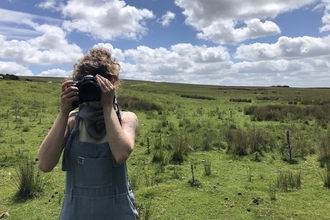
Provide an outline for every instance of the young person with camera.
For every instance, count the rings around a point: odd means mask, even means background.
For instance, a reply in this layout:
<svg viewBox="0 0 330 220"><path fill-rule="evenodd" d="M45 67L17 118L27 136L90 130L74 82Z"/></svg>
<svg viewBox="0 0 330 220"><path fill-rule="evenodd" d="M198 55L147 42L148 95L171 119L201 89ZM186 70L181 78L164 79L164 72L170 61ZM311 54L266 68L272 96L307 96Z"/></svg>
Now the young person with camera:
<svg viewBox="0 0 330 220"><path fill-rule="evenodd" d="M40 146L38 157L40 171L51 172L58 162L64 150L61 167L66 173L65 195L60 216L60 220L101 219L137 219L137 212L134 206L134 196L128 184L126 162L134 148L135 136L138 123L137 116L132 112L120 112L115 97L115 89L119 82L119 75L120 65L111 56L110 52L103 48L93 48L73 66L73 80L68 80L62 84L61 104L59 113L51 129ZM79 105L79 110L73 110Z"/></svg>

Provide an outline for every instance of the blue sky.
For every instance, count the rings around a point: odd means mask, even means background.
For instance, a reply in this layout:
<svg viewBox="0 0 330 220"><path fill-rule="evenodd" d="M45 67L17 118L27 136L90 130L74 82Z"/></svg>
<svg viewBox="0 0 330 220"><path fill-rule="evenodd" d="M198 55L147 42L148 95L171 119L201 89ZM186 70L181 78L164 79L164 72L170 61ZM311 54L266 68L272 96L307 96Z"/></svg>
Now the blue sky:
<svg viewBox="0 0 330 220"><path fill-rule="evenodd" d="M229 1L213 0L48 0L41 1L33 0L1 0L0 5L0 65L0 73L6 74L66 77L70 76L73 64L91 48L97 46L103 46L110 50L122 66L121 78L154 81L233 86L259 86L288 85L292 87L329 87L330 77L330 0L233 0Z"/></svg>

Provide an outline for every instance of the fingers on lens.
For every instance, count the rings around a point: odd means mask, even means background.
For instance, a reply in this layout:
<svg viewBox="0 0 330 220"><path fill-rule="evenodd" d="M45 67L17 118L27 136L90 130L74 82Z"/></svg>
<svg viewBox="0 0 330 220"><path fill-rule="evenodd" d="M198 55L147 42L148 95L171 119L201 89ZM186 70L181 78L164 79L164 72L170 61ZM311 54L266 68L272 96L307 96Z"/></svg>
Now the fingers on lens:
<svg viewBox="0 0 330 220"><path fill-rule="evenodd" d="M65 91L62 95L62 98L65 99L74 100L78 100L79 98L79 94L77 90L73 90L69 91Z"/></svg>

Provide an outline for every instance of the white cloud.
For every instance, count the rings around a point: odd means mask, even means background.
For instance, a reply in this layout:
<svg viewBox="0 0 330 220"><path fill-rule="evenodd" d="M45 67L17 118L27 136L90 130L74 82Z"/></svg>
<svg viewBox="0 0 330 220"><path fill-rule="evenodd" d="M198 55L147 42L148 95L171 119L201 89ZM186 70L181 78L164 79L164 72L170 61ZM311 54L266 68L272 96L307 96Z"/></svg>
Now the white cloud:
<svg viewBox="0 0 330 220"><path fill-rule="evenodd" d="M166 14L164 14L161 18L161 19L160 23L164 26L169 26L171 21L175 18L175 14L169 11L167 11Z"/></svg>
<svg viewBox="0 0 330 220"><path fill-rule="evenodd" d="M236 23L231 20L226 20L228 21L223 20L218 22L213 22L209 27L202 28L202 32L198 33L197 36L199 39L210 40L216 43L223 44L235 44L246 40L258 38L267 36L280 34L280 28L274 23L270 21L266 21L263 23L258 19L252 19L248 21L244 21L245 26L240 28L236 28Z"/></svg>
<svg viewBox="0 0 330 220"><path fill-rule="evenodd" d="M152 49L143 45L133 50L134 49L124 51L125 60L134 60L130 63L126 62L121 63L123 70L121 77L139 80L146 80L172 82L183 82L201 84L222 85L241 86L239 85L254 86L289 85L294 87L308 87L324 85L330 78L329 74L326 73L330 67L330 63L326 57L328 48L323 48L323 51L319 52L326 43L328 39L308 38L288 38L282 37L276 44L261 44L241 45L236 54L236 58L240 59L251 60L249 61L232 62L229 54L227 48L220 46L216 47L196 46L189 44L181 44L173 45L170 49L160 48ZM306 45L315 47L306 49ZM254 51L261 51L255 54Z"/></svg>
<svg viewBox="0 0 330 220"><path fill-rule="evenodd" d="M147 76L149 80L160 81L167 81L176 82L188 80L192 83L198 83L205 82L205 75L211 75L218 74L219 70L224 69L228 69L232 64L229 55L225 47L220 46L216 47L196 46L189 44L178 44L172 46L170 50L161 47L154 49L145 46L141 46L136 49L132 49L124 51L125 59L132 60L135 62L129 64L125 63L122 65L123 69L123 76L126 77L130 76L135 79L144 80Z"/></svg>
<svg viewBox="0 0 330 220"><path fill-rule="evenodd" d="M40 3L36 4L36 8L37 7L44 9L49 9L57 11L60 11L63 6L63 0L46 0Z"/></svg>
<svg viewBox="0 0 330 220"><path fill-rule="evenodd" d="M48 65L68 63L75 62L78 58L82 56L82 52L80 48L75 44L69 44L66 39L66 35L61 28L54 26L43 24L45 25L39 25L30 21L25 23L29 25L33 28L38 32L43 33L42 35L25 41L11 40L7 40L4 36L0 35L0 58L10 59L15 61L20 64L29 64Z"/></svg>
<svg viewBox="0 0 330 220"><path fill-rule="evenodd" d="M330 1L328 0L322 0L321 3L314 9L324 9L324 14L322 18L322 22L324 25L320 28L320 32L325 32L330 31Z"/></svg>
<svg viewBox="0 0 330 220"><path fill-rule="evenodd" d="M323 38L316 38L305 36L303 37L292 38L288 37L280 37L275 44L260 43L256 43L248 45L242 45L238 47L236 53L235 58L253 61L266 60L272 60L286 59L290 60L295 59L329 56L330 52L330 36Z"/></svg>
<svg viewBox="0 0 330 220"><path fill-rule="evenodd" d="M72 71L68 71L56 68L57 69L52 69L45 71L41 72L38 76L51 77L61 77L68 78L72 77Z"/></svg>
<svg viewBox="0 0 330 220"><path fill-rule="evenodd" d="M98 0L94 1L86 0L71 0L62 8L62 13L67 20L62 24L66 31L77 31L89 34L97 39L106 40L112 40L118 38L123 38L137 40L147 33L146 20L154 18L154 16L152 12L146 9L140 9L127 5L124 1L116 0L107 1Z"/></svg>
<svg viewBox="0 0 330 220"><path fill-rule="evenodd" d="M225 44L233 44L252 38L252 39L281 33L277 24L269 20L274 18L282 13L291 11L316 2L317 0L243 0L222 1L204 0L196 0L192 2L191 0L175 0L175 4L183 9L183 13L186 17L185 23L192 26L199 32L197 36L203 39L209 39L216 43Z"/></svg>
<svg viewBox="0 0 330 220"><path fill-rule="evenodd" d="M0 14L1 14L0 18L0 22L2 23L11 24L11 23L18 24L26 24L24 23L28 20L35 20L52 23L58 24L60 21L59 19L51 18L52 17L40 16L36 15L22 12L9 10L0 8Z"/></svg>
<svg viewBox="0 0 330 220"><path fill-rule="evenodd" d="M34 74L26 67L21 65L14 62L4 62L0 61L0 73L5 74L12 74L22 76L30 76Z"/></svg>

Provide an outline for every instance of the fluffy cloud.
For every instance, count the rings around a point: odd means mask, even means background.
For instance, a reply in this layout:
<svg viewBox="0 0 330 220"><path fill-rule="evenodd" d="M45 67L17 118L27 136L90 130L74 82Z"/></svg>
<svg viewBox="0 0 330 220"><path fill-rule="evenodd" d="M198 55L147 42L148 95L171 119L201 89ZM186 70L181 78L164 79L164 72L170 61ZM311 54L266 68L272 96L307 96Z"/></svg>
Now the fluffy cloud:
<svg viewBox="0 0 330 220"><path fill-rule="evenodd" d="M330 1L328 0L322 0L321 3L314 9L322 9L324 10L324 14L322 18L322 22L324 25L320 28L320 32L323 32L330 31Z"/></svg>
<svg viewBox="0 0 330 220"><path fill-rule="evenodd" d="M103 40L112 40L118 38L123 38L136 40L139 39L146 34L147 28L145 23L147 19L151 19L155 17L153 13L146 9L140 9L127 5L124 1L116 0L107 1L99 0L92 1L88 0L71 0L66 3L68 4L63 6L62 11L63 16L67 19L63 24L64 29L68 31L76 31L86 33L96 38Z"/></svg>
<svg viewBox="0 0 330 220"><path fill-rule="evenodd" d="M178 44L172 46L170 50L163 48L152 49L145 46L141 46L136 49L132 49L124 51L125 58L132 61L132 63L123 63L123 76L143 80L146 75L148 76L149 80L162 81L170 81L172 82L189 80L191 82L198 83L205 82L205 75L209 75L218 74L219 70L223 69L227 69L233 64L230 60L230 56L225 47L219 46L215 47L197 46L189 44ZM134 72L139 74L134 74Z"/></svg>
<svg viewBox="0 0 330 220"><path fill-rule="evenodd" d="M167 11L166 14L165 14L161 17L161 21L160 21L163 26L169 26L170 22L175 18L175 14L169 11Z"/></svg>
<svg viewBox="0 0 330 220"><path fill-rule="evenodd" d="M55 77L70 78L72 76L72 72L70 71L66 71L61 69L55 68L57 69L51 69L49 70L43 71L38 75L46 77L52 77L57 76Z"/></svg>
<svg viewBox="0 0 330 220"><path fill-rule="evenodd" d="M209 39L216 43L225 44L234 44L248 39L252 39L272 35L280 34L280 28L273 22L269 20L274 18L280 14L297 9L316 2L318 0L279 0L275 1L271 0L240 0L224 1L202 0L196 0L192 2L191 0L175 0L175 4L183 9L183 13L186 17L185 23L192 26L199 32L197 36L202 39Z"/></svg>
<svg viewBox="0 0 330 220"><path fill-rule="evenodd" d="M49 9L57 11L60 11L63 6L63 2L62 2L63 0L58 1L56 0L48 0L44 1L40 3L36 4L36 8L37 7L44 9Z"/></svg>
<svg viewBox="0 0 330 220"><path fill-rule="evenodd" d="M21 65L14 62L4 62L0 61L0 73L5 74L12 74L24 76L30 76L34 74L26 67Z"/></svg>
<svg viewBox="0 0 330 220"><path fill-rule="evenodd" d="M198 33L197 36L199 39L210 40L217 43L222 44L235 44L246 40L258 38L263 37L270 35L275 35L281 32L279 27L274 23L270 21L265 21L264 23L258 19L252 19L244 22L245 26L240 28L236 28L236 23L232 20L223 20L218 22L214 22L210 25L204 28L202 28L202 32Z"/></svg>
<svg viewBox="0 0 330 220"><path fill-rule="evenodd" d="M238 85L255 86L288 85L301 87L304 86L315 86L324 84L328 79L328 74L320 74L327 72L330 67L330 63L326 57L330 51L330 47L326 46L328 38L321 39L304 37L302 38L293 38L281 37L277 43L273 44L261 44L241 45L237 50L234 58L241 61L233 62L227 48L220 46L215 47L197 46L189 44L181 44L173 45L170 49L160 48L153 49L145 46L141 46L137 48L124 51L125 61L121 63L122 67L122 77L131 79L174 82L185 82L201 84L211 84L240 86Z"/></svg>
<svg viewBox="0 0 330 220"><path fill-rule="evenodd" d="M238 47L236 53L235 58L253 61L268 60L289 59L287 60L308 58L329 56L330 52L330 36L322 38L316 38L305 36L303 37L292 38L288 37L280 37L278 41L274 44L260 43L256 43L248 45L242 45Z"/></svg>
<svg viewBox="0 0 330 220"><path fill-rule="evenodd" d="M32 27L37 31L44 34L40 36L25 41L11 40L7 40L4 36L0 35L0 57L2 58L14 60L19 64L27 64L50 65L57 64L70 63L75 61L82 56L82 52L80 48L75 44L69 44L66 39L66 35L61 28L55 26L47 25L39 25L30 21L25 22Z"/></svg>

